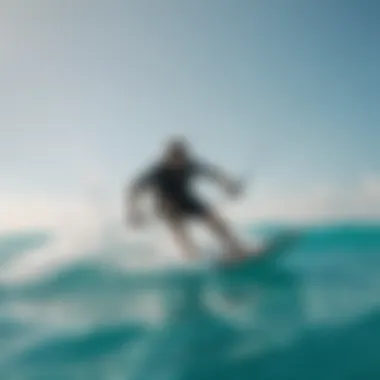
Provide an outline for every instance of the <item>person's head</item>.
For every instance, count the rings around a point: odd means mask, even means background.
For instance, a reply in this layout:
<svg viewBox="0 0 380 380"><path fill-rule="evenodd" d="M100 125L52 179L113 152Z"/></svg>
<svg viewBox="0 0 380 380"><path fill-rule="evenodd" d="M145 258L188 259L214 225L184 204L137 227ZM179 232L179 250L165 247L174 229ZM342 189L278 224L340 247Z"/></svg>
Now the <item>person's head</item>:
<svg viewBox="0 0 380 380"><path fill-rule="evenodd" d="M183 138L171 138L166 144L164 151L164 158L166 162L174 164L180 164L185 163L189 160L190 154L190 147L188 142Z"/></svg>

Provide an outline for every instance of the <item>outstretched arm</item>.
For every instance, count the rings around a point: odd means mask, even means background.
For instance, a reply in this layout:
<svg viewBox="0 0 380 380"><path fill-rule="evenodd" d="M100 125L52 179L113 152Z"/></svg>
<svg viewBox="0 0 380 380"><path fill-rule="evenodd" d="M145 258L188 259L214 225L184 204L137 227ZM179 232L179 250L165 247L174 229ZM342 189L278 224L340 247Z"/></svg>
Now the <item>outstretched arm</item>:
<svg viewBox="0 0 380 380"><path fill-rule="evenodd" d="M196 170L203 175L214 181L218 184L230 194L235 195L239 194L241 189L241 183L230 176L222 169L218 167L213 165L203 164L196 164Z"/></svg>
<svg viewBox="0 0 380 380"><path fill-rule="evenodd" d="M141 215L139 207L139 203L141 196L145 190L151 186L153 182L154 178L154 170L152 169L145 172L141 175L136 178L126 189L125 199L126 203L126 210L127 218L132 225L137 225L141 223Z"/></svg>

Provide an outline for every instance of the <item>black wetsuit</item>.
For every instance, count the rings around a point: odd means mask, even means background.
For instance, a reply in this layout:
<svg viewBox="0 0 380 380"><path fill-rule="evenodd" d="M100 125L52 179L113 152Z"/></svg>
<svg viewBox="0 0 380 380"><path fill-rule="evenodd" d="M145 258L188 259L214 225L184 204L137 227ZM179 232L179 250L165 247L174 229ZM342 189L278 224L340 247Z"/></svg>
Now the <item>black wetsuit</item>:
<svg viewBox="0 0 380 380"><path fill-rule="evenodd" d="M136 181L135 185L140 188L144 188L148 187L153 189L158 201L158 210L166 214L177 215L179 214L187 216L201 216L208 212L208 208L204 202L200 200L198 196L193 192L192 185L192 181L196 176L204 174L206 175L210 173L208 167L202 164L191 162L180 168L174 168L164 164L159 164L149 170Z"/></svg>

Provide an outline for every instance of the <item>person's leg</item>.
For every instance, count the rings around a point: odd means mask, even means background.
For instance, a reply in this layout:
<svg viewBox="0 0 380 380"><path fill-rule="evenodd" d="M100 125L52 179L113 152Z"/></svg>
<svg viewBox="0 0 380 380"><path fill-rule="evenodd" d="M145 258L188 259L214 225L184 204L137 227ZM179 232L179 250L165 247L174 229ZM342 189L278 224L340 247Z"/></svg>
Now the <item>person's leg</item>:
<svg viewBox="0 0 380 380"><path fill-rule="evenodd" d="M172 235L175 243L179 248L184 256L189 259L195 259L197 255L197 251L195 245L192 240L186 225L186 216L183 211L180 204L173 199L169 199L161 198L157 205L157 216L166 224Z"/></svg>
<svg viewBox="0 0 380 380"><path fill-rule="evenodd" d="M235 235L228 225L226 221L223 220L221 216L212 211L207 211L202 217L206 224L222 243L226 247L228 256L229 258L236 259L242 258L246 256L247 250Z"/></svg>
<svg viewBox="0 0 380 380"><path fill-rule="evenodd" d="M195 245L191 237L187 228L186 227L185 220L182 218L175 217L177 218L171 218L167 220L167 224L173 236L175 242L179 247L183 253L186 258L191 259L197 259L197 250Z"/></svg>

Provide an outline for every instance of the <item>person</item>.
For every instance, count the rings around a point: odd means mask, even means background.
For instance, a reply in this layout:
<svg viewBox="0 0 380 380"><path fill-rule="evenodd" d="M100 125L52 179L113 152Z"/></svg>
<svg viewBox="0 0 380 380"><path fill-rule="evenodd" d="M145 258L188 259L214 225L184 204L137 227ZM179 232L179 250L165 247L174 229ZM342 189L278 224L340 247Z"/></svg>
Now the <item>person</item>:
<svg viewBox="0 0 380 380"><path fill-rule="evenodd" d="M130 224L135 227L141 226L143 220L139 201L140 195L148 189L153 190L157 214L167 225L173 234L174 240L187 258L192 259L197 257L196 247L189 234L185 223L191 219L196 219L205 223L227 250L227 259L238 259L245 256L245 250L241 243L232 231L225 220L218 214L216 210L199 197L193 190L192 185L194 179L202 176L214 181L224 188L226 192L233 196L239 195L241 191L241 184L231 179L220 169L197 160L191 152L189 144L183 139L176 138L169 141L165 147L163 157L138 176L128 188L127 202L128 218Z"/></svg>

